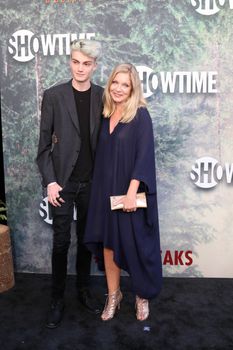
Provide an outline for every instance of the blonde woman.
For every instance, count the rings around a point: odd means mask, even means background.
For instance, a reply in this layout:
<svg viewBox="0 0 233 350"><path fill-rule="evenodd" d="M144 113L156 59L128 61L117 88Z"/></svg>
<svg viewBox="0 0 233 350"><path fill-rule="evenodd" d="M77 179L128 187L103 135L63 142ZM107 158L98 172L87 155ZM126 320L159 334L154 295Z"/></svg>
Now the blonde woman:
<svg viewBox="0 0 233 350"><path fill-rule="evenodd" d="M90 251L99 257L103 255L108 288L108 296L101 317L103 321L112 319L123 297L120 288L120 274L122 269L128 272L131 278L133 291L136 297L136 316L141 322L149 317L149 299L156 297L161 289L162 272L161 264L156 192L155 162L154 153L154 139L151 119L146 107L146 103L144 99L138 74L134 66L130 64L121 64L115 67L108 80L104 93L104 115L97 148L90 203L84 241ZM147 208L137 208L135 195L139 192L146 192ZM111 210L110 196L127 195L116 204L122 204L123 208L119 210Z"/></svg>

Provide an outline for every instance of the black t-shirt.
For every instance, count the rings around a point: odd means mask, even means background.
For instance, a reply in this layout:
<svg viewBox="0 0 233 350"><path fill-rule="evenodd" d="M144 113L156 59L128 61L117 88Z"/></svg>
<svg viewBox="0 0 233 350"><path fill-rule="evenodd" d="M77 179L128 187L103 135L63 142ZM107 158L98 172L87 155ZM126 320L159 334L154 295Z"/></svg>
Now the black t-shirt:
<svg viewBox="0 0 233 350"><path fill-rule="evenodd" d="M70 179L74 181L78 181L83 182L91 180L92 173L93 163L91 147L90 140L90 106L91 86L88 90L84 91L79 91L73 88L79 122L81 139L81 147L79 155L75 166Z"/></svg>

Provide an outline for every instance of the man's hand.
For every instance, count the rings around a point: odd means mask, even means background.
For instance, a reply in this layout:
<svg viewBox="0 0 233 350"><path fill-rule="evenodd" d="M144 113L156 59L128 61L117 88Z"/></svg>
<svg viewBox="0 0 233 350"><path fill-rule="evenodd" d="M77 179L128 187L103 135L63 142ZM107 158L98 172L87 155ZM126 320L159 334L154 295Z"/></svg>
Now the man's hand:
<svg viewBox="0 0 233 350"><path fill-rule="evenodd" d="M58 206L60 207L62 203L66 202L60 197L59 191L63 190L62 189L62 187L55 182L55 183L48 184L47 189L48 200L50 204L56 207Z"/></svg>

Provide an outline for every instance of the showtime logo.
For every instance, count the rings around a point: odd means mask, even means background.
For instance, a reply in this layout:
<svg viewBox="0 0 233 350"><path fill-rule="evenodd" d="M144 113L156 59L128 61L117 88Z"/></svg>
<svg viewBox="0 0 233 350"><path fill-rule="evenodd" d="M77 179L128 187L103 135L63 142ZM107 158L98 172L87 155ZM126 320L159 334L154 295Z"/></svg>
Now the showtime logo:
<svg viewBox="0 0 233 350"><path fill-rule="evenodd" d="M200 188L207 189L215 187L219 182L219 181L223 179L225 173L225 179L228 184L232 183L233 177L233 163L225 163L224 168L219 164L217 160L211 157L202 157L195 161L197 162L193 166L190 175L191 179L196 186Z"/></svg>
<svg viewBox="0 0 233 350"><path fill-rule="evenodd" d="M230 10L231 9L233 9L233 0L191 0L191 4L198 13L202 15L208 16L213 15L219 12L222 7L228 2Z"/></svg>
<svg viewBox="0 0 233 350"><path fill-rule="evenodd" d="M19 30L14 33L9 40L8 45L8 51L13 57L16 61L23 62L27 62L32 60L40 50L44 56L51 55L51 56L56 55L70 54L70 42L76 39L90 39L95 37L95 33L80 33L80 35L67 33L68 34L53 34L41 35L37 36L32 32L28 30Z"/></svg>
<svg viewBox="0 0 233 350"><path fill-rule="evenodd" d="M136 66L142 84L143 94L145 98L152 96L158 88L164 93L193 93L217 93L217 71L185 71L163 72L163 71L156 73L149 67L145 66Z"/></svg>

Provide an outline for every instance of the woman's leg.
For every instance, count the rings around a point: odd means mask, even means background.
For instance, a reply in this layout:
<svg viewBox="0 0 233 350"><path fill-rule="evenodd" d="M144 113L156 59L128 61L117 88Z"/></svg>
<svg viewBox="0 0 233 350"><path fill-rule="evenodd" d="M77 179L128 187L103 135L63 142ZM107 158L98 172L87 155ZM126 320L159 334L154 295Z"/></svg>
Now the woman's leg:
<svg viewBox="0 0 233 350"><path fill-rule="evenodd" d="M115 263L113 259L113 251L109 249L105 248L104 249L104 258L106 277L107 278L108 292L109 294L113 294L115 291L119 289L120 281L120 274L121 270L120 269Z"/></svg>
<svg viewBox="0 0 233 350"><path fill-rule="evenodd" d="M105 248L104 249L104 259L106 276L107 280L108 290L108 296L106 302L105 307L101 316L102 320L105 321L109 320L113 318L117 308L119 309L120 307L120 303L122 299L122 294L119 287L120 283L120 269L115 263L113 259L113 251L109 249Z"/></svg>

